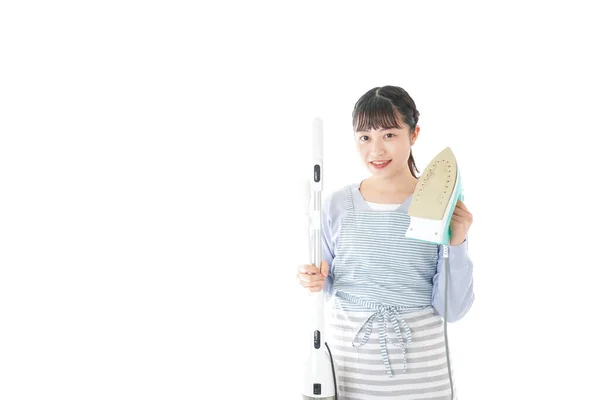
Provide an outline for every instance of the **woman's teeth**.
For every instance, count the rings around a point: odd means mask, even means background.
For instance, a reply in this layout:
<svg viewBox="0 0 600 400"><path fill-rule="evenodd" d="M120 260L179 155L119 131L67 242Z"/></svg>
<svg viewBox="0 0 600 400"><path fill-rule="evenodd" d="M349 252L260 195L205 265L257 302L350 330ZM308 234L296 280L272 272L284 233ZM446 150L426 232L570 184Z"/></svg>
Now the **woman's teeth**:
<svg viewBox="0 0 600 400"><path fill-rule="evenodd" d="M383 168L389 164L391 160L387 160L389 161L375 162L371 162L371 165L372 163L374 167L379 168Z"/></svg>

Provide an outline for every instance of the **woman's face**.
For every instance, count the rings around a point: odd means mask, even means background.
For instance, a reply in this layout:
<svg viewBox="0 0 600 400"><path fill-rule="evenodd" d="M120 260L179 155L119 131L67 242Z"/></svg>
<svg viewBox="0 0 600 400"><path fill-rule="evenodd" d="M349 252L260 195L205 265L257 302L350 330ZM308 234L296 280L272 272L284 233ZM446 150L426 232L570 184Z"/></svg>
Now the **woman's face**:
<svg viewBox="0 0 600 400"><path fill-rule="evenodd" d="M420 128L416 125L415 130L411 135L408 125L401 123L400 129L396 128L361 131L355 132L355 139L356 147L361 159L373 176L389 176L398 174L408 168L408 161L410 154L411 147L416 140Z"/></svg>

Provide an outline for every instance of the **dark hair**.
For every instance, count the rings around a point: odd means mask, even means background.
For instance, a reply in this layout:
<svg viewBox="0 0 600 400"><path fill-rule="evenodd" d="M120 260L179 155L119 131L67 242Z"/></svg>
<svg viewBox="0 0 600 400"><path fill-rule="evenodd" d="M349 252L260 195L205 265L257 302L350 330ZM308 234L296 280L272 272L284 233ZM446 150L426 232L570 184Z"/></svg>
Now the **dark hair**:
<svg viewBox="0 0 600 400"><path fill-rule="evenodd" d="M354 131L364 131L372 129L381 129L400 128L398 121L399 118L410 127L410 133L412 133L417 125L420 114L413 100L405 90L396 86L385 86L374 88L365 93L356 103L352 114L352 120ZM408 161L409 168L412 175L417 179L418 170L411 151Z"/></svg>

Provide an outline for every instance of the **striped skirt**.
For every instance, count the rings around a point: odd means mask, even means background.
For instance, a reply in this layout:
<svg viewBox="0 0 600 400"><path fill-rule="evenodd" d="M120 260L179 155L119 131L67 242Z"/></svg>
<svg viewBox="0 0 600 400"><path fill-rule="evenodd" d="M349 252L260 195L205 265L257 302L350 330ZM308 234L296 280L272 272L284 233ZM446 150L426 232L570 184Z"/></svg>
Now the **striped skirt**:
<svg viewBox="0 0 600 400"><path fill-rule="evenodd" d="M411 340L404 350L398 346L398 324L394 327L389 321L384 324L387 337L386 356L382 357L379 329L380 319L373 317L369 337L366 339L364 326L358 337L357 330L374 311L347 311L334 306L330 317L328 341L336 365L336 377L340 400L376 400L391 399L414 400L422 399L435 400L451 400L450 380L448 375L443 322L442 318L430 307L415 311L401 313L403 319L410 330L409 336ZM407 338L404 334L406 326L400 325L402 333L402 342L406 344ZM453 374L454 392L454 400L457 399L456 384ZM389 368L385 364L383 358L389 359ZM354 347L353 342L359 346Z"/></svg>

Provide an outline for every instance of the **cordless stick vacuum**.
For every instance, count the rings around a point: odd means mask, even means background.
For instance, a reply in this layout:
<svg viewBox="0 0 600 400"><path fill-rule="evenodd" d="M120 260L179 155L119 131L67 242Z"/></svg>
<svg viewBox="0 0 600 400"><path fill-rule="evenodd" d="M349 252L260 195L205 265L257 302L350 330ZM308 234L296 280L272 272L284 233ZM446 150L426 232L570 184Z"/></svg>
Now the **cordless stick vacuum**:
<svg viewBox="0 0 600 400"><path fill-rule="evenodd" d="M406 237L443 245L444 269L445 267L444 332L446 350L447 366L451 389L451 399L454 399L454 390L450 362L447 333L448 285L448 247L451 236L450 223L457 201L464 199L460 173L455 157L451 149L447 147L436 156L427 166L423 173L419 178L407 213L410 217L410 223L406 233Z"/></svg>
<svg viewBox="0 0 600 400"><path fill-rule="evenodd" d="M324 340L324 328L325 324L324 315L324 293L321 291L309 293L313 301L313 328L310 340L311 344L305 368L304 382L301 391L302 399L314 399L337 400L337 386L335 377L336 373L332 356L328 345ZM307 183L305 195L310 205L308 211L310 219L309 228L309 250L312 264L320 268L322 258L321 237L322 220L321 215L323 180L323 123L320 118L316 118L313 123L313 159L310 184Z"/></svg>

